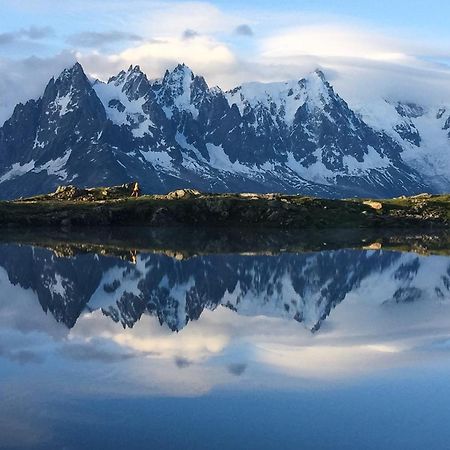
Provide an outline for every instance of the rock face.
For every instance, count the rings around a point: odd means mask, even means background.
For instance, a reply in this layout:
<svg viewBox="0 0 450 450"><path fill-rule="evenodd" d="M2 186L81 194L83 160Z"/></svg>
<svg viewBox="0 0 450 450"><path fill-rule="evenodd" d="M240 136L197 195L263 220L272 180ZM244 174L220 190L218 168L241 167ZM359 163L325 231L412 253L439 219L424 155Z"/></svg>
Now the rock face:
<svg viewBox="0 0 450 450"><path fill-rule="evenodd" d="M225 92L218 88L210 88L202 77L194 75L186 65L179 65L159 80L150 81L137 65L103 83L98 81L92 84L78 63L50 81L41 98L17 105L12 116L0 129L0 199L28 196L51 191L63 183L80 187L124 184L137 179L145 193L164 193L182 188L197 189L208 192L271 192L300 193L325 197L386 197L436 191L450 186L450 177L431 178L419 162L420 151L411 156L410 147L420 148L423 141L419 123L427 112L417 105L397 104L393 110L396 118L389 130L382 130L364 120L364 114L356 114L334 90L321 71L317 71L302 80L283 83L250 83ZM434 118L450 149L448 130L444 130L450 114L444 108Z"/></svg>

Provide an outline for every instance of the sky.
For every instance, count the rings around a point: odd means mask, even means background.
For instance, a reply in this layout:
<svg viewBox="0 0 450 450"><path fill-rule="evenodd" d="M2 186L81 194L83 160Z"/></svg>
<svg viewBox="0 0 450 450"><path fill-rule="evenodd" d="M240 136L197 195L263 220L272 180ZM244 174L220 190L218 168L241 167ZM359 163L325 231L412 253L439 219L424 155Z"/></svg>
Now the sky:
<svg viewBox="0 0 450 450"><path fill-rule="evenodd" d="M448 25L450 3L444 0L378 0L291 0L274 2L266 0L244 2L236 0L193 1L149 0L84 0L70 1L50 0L0 0L0 123L8 117L16 103L40 96L49 78L77 60L82 64L89 76L105 80L131 64L139 64L150 78L161 77L166 69L183 61L210 83L228 89L247 81L277 81L300 78L320 67L341 95L351 103L357 104L378 97L437 104L450 103L450 29Z"/></svg>

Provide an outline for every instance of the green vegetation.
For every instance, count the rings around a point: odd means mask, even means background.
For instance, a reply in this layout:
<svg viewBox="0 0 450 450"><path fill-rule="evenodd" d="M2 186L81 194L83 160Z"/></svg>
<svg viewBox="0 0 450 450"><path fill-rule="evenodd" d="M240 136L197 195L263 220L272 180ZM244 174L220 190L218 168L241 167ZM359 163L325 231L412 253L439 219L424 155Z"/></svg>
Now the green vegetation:
<svg viewBox="0 0 450 450"><path fill-rule="evenodd" d="M61 188L51 194L8 202L0 202L0 227L34 226L49 226L68 227L133 225L138 226L165 226L254 227L270 227L290 229L299 229L409 227L446 228L450 222L450 195L423 195L385 200L356 199L340 200L322 199L302 196L275 194L204 194L194 190L180 190L164 195L148 195L137 198L130 198L131 184L111 188L79 189L70 186Z"/></svg>

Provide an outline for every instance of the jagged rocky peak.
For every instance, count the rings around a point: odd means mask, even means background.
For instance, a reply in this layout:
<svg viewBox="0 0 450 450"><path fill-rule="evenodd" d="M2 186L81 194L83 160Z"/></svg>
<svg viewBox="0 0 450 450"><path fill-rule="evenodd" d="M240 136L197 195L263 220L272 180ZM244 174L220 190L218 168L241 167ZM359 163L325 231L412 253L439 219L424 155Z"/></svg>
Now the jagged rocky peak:
<svg viewBox="0 0 450 450"><path fill-rule="evenodd" d="M328 84L328 81L322 69L318 68L311 72L324 83Z"/></svg>
<svg viewBox="0 0 450 450"><path fill-rule="evenodd" d="M130 65L127 71L123 70L122 70L116 75L109 78L108 83L112 83L116 85L117 86L121 85L128 79L134 77L134 78L139 77L143 75L145 76L145 75L142 71L139 65L134 66Z"/></svg>
<svg viewBox="0 0 450 450"><path fill-rule="evenodd" d="M59 95L63 95L67 94L71 92L81 94L85 93L86 91L90 91L91 84L82 67L80 63L76 62L74 65L69 68L64 69L61 73L56 79L52 78L49 83L47 87L48 88L53 85L57 90Z"/></svg>
<svg viewBox="0 0 450 450"><path fill-rule="evenodd" d="M122 70L119 74L109 79L107 84L113 85L124 93L130 101L139 99L149 94L150 89L150 85L146 75L141 69L139 65L133 66L131 64L127 71Z"/></svg>
<svg viewBox="0 0 450 450"><path fill-rule="evenodd" d="M154 82L153 88L157 95L158 102L162 105L167 117L171 118L175 109L181 112L185 111L191 113L195 119L198 115L198 109L200 104L209 90L207 83L203 77L195 75L191 69L183 63L177 65L172 71L166 70L164 77L160 80Z"/></svg>
<svg viewBox="0 0 450 450"><path fill-rule="evenodd" d="M109 78L107 82L109 84L113 84L117 86L121 85L124 82L127 72L123 70L121 70L118 74Z"/></svg>
<svg viewBox="0 0 450 450"><path fill-rule="evenodd" d="M75 62L72 67L65 68L57 78L57 80L63 81L66 80L70 80L76 77L86 78L82 65L78 62Z"/></svg>
<svg viewBox="0 0 450 450"><path fill-rule="evenodd" d="M75 130L78 134L90 135L92 128L103 122L106 117L104 109L95 92L81 65L77 62L73 66L62 71L56 79L52 78L47 85L41 100L41 112L36 132L33 148L47 149L52 143L64 141L64 135L66 131L72 134ZM65 145L70 140L66 138Z"/></svg>
<svg viewBox="0 0 450 450"><path fill-rule="evenodd" d="M78 102L84 95L89 94L91 86L88 79L85 74L81 65L77 62L72 67L64 69L56 79L52 78L49 82L42 98L44 105L48 105L49 109L48 113L58 113L61 117L72 111L75 107L79 106Z"/></svg>
<svg viewBox="0 0 450 450"><path fill-rule="evenodd" d="M164 76L163 80L163 84L170 85L177 89L184 90L185 87L190 87L192 83L197 84L205 89L205 90L209 88L206 82L203 77L195 75L191 68L189 68L186 64L182 63L177 65L172 71L167 70Z"/></svg>
<svg viewBox="0 0 450 450"><path fill-rule="evenodd" d="M108 117L114 125L124 126L129 126L134 137L141 137L150 134L149 128L156 128L149 115L154 96L150 83L146 75L138 65L134 66L131 64L127 71L123 70L117 75L109 79L107 83L99 83L94 86L97 95L100 99L106 111Z"/></svg>
<svg viewBox="0 0 450 450"><path fill-rule="evenodd" d="M86 75L80 63L76 62L73 66L62 71L62 72L56 80L52 78L46 88L42 100L43 119L48 120L57 130L60 124L57 123L57 119L61 118L63 122L68 121L73 121L90 122L98 120L102 121L105 120L105 112L96 94L90 81Z"/></svg>
<svg viewBox="0 0 450 450"><path fill-rule="evenodd" d="M134 66L131 64L128 69L128 72L126 73L132 74L136 76L140 76L144 74L143 73L139 65L136 65Z"/></svg>

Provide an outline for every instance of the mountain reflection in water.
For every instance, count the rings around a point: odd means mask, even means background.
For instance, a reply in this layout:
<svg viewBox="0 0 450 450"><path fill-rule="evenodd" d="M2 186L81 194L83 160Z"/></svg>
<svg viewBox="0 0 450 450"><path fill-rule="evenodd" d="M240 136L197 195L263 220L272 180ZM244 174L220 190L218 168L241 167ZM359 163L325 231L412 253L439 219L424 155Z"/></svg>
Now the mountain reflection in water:
<svg viewBox="0 0 450 450"><path fill-rule="evenodd" d="M127 442L130 448L238 448L297 448L299 436L310 436L303 448L384 448L380 435L359 447L360 440L344 439L329 422L321 437L309 435L303 427L311 426L299 405L304 404L314 415L319 403L323 418L316 417L316 428L342 414L353 417L366 400L376 411L376 398L363 397L377 386L400 386L416 394L407 401L430 397L421 391L430 375L440 398L447 398L450 391L442 381L449 372L450 326L450 260L445 249L434 244L433 255L424 251L423 242L436 242L422 237L413 247L421 252L394 251L405 246L364 245L312 244L286 242L287 252L281 244L235 253L222 244L213 251L177 249L176 244L163 252L160 246L99 245L95 242L50 240L41 236L32 243L13 239L0 245L0 404L0 448L101 448L99 437L89 432L90 426L105 427L110 419L124 434L132 421L138 434L143 434L133 410L155 423L144 447L138 438ZM279 412L272 425L282 434L275 440L261 438L264 420L255 425L255 434L234 422L235 436L221 430L231 443L220 446L211 436L208 442L196 441L203 431L182 413L186 410L197 416L196 402L204 402L201 408L214 414L215 408L232 408L223 424L242 414L261 414L256 398ZM391 438L395 448L424 448L415 430L407 436L400 426ZM441 414L433 426L450 419L450 415L434 394L432 406L422 399L405 417L430 406ZM170 414L180 423L179 433L189 431L196 444L188 446L167 430ZM427 448L440 448L449 436L435 433ZM281 422L291 425L294 416L300 426L283 435L279 428ZM148 417L150 404L164 412L160 418ZM246 447L241 439L256 439L256 433L262 441ZM121 417L112 413L115 401L125 413ZM117 435L108 448L121 448ZM365 429L359 417L351 429ZM336 397L341 397L342 411L335 410ZM398 391L394 396L401 405L404 399Z"/></svg>

